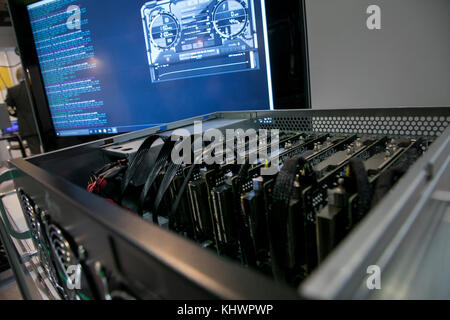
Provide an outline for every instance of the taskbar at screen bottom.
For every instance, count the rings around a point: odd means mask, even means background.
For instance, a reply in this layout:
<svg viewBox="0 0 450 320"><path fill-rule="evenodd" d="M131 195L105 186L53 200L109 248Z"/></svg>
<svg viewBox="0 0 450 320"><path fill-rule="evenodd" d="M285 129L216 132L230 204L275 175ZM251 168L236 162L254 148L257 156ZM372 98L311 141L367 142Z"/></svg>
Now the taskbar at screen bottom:
<svg viewBox="0 0 450 320"><path fill-rule="evenodd" d="M115 134L131 132L153 127L160 126L163 124L146 124L144 125L126 126L112 127L90 128L71 129L63 130L57 130L55 134L59 137L84 136L95 135L111 135Z"/></svg>

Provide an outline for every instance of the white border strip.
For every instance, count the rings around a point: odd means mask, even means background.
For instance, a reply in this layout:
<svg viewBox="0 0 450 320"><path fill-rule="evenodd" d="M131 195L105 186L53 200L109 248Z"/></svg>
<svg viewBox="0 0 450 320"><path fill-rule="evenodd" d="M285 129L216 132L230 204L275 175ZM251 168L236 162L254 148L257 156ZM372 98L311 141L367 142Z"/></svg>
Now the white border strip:
<svg viewBox="0 0 450 320"><path fill-rule="evenodd" d="M268 88L269 98L270 110L274 110L273 91L272 87L271 68L270 59L268 38L267 21L265 4L265 0L261 0L262 19L263 25L264 40L265 50L266 63L267 75Z"/></svg>

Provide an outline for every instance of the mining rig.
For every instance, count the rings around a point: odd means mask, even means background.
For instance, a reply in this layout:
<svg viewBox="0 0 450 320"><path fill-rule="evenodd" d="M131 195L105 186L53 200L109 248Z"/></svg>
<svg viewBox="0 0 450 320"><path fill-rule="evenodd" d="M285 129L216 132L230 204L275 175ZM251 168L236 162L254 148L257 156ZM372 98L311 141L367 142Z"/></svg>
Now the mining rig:
<svg viewBox="0 0 450 320"><path fill-rule="evenodd" d="M2 175L1 181L13 180L29 230L17 230L2 204L2 238L24 297L31 299L216 299L313 299L446 298L450 296L441 271L450 265L450 254L447 249L449 213L450 108L419 108L262 111L215 113L102 140L30 158L11 161L9 170ZM277 130L277 136L266 136L268 143L252 149L244 138L244 161L264 149L266 156L238 164L235 151L222 163L195 162L191 164L173 164L168 158L175 145L170 138L174 130L185 129L196 140L195 124L202 122L202 131L235 129L265 132ZM367 285L371 265L381 269L383 290L371 290ZM34 248L28 252L17 250L18 243L31 240ZM268 151L274 138L280 146L278 152ZM274 174L262 176L261 169L276 167ZM230 144L226 139L215 143L222 144L224 151Z"/></svg>

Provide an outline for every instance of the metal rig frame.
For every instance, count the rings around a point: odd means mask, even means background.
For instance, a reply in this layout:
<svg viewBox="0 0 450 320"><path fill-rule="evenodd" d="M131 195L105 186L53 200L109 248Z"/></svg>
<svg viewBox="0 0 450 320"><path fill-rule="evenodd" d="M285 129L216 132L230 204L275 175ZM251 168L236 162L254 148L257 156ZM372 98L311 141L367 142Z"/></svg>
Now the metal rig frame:
<svg viewBox="0 0 450 320"><path fill-rule="evenodd" d="M66 231L77 245L85 250L84 262L93 278L93 287L99 298L104 298L107 294L104 284L96 274L95 265L99 263L141 298L186 299L220 298L225 299L291 299L306 298L315 299L368 298L450 298L450 293L437 270L442 267L442 257L447 258L450 266L450 252L443 250L430 258L429 248L437 249L444 238L426 237L431 230L439 231L438 227L448 213L450 182L450 128L450 107L428 107L424 108L399 108L220 112L176 122L157 127L104 139L26 159L17 159L10 162L11 175L16 189L29 195L37 206L44 211ZM430 148L410 169L386 196L333 252L319 268L295 291L217 255L176 234L149 223L123 209L87 192L84 187L88 173L107 161L108 153L121 152L132 154L146 136L155 133L165 134L182 127L192 130L194 121L203 121L204 130L211 128L256 128L294 130L306 132L353 133L369 135L432 137L436 139ZM14 249L13 237L4 224L0 224L1 234L18 281L25 298L41 298L32 287L33 283L42 291L43 283L30 280L30 268L25 265L31 261L39 264L37 257L26 259ZM366 286L368 265L380 265L385 290L368 290ZM412 281L433 282L433 289L414 285Z"/></svg>

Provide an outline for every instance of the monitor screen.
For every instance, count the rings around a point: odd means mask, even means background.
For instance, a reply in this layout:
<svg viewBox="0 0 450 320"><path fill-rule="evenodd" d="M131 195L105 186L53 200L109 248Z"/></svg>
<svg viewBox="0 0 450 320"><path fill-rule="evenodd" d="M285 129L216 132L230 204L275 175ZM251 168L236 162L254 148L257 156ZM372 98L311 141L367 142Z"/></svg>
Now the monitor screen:
<svg viewBox="0 0 450 320"><path fill-rule="evenodd" d="M267 29L264 0L180 0L140 1L44 0L32 4L27 7L45 89L55 131L58 136L73 136L122 133L164 124L169 122L218 111L257 110L273 108L273 101L268 50Z"/></svg>

